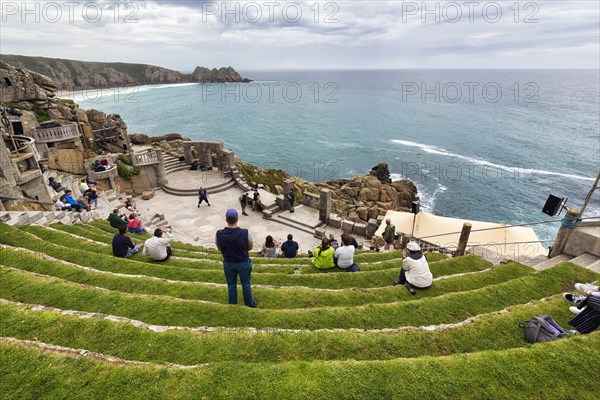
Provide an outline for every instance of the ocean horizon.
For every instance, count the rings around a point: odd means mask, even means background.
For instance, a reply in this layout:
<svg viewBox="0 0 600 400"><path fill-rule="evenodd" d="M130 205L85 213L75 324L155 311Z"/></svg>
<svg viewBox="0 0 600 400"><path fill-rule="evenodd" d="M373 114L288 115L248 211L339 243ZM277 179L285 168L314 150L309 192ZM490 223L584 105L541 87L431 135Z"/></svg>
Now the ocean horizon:
<svg viewBox="0 0 600 400"><path fill-rule="evenodd" d="M191 139L223 142L245 161L266 168L279 168L309 181L322 181L368 173L371 168L381 162L387 162L394 179L410 179L418 186L423 210L442 216L517 224L560 219L542 214L541 210L549 193L569 199L569 207L581 206L597 175L600 164L600 107L598 70L518 69L512 70L412 69L406 70L250 70L239 72L254 82L243 84L172 84L96 90L65 94L85 108L120 114L127 124L129 133L143 133L154 136L175 132ZM533 226L541 240L553 240L559 223ZM586 216L600 215L600 205L596 194L588 207Z"/></svg>

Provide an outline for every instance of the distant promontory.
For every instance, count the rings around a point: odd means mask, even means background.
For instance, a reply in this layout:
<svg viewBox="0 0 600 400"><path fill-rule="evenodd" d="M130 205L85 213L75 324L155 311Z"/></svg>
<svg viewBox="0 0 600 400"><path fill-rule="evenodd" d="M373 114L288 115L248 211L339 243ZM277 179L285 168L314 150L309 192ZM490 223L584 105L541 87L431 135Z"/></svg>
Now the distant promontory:
<svg viewBox="0 0 600 400"><path fill-rule="evenodd" d="M211 69L198 66L191 74L187 74L153 65L112 62L91 62L53 58L24 56L18 55L7 55L1 54L0 60L17 68L24 68L45 76L53 80L59 90L75 90L157 84L190 83L215 83L238 82L250 82L250 80L242 77L234 68L230 67L215 68Z"/></svg>

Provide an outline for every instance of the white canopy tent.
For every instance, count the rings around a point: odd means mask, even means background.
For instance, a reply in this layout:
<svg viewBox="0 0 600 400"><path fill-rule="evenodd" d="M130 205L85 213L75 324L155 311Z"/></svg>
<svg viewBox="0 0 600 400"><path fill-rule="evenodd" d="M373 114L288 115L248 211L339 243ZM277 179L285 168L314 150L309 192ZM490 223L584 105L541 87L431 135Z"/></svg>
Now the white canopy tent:
<svg viewBox="0 0 600 400"><path fill-rule="evenodd" d="M473 226L467 245L467 251L480 254L482 250L499 254L504 257L513 259L530 258L547 254L547 250L543 246L533 229L529 227L511 227L510 225L438 216L421 211L416 215L408 212L388 211L383 222L375 233L376 236L381 237L386 226L385 220L390 219L395 226L397 232L417 238L454 251L457 246L462 228L464 223L469 223Z"/></svg>

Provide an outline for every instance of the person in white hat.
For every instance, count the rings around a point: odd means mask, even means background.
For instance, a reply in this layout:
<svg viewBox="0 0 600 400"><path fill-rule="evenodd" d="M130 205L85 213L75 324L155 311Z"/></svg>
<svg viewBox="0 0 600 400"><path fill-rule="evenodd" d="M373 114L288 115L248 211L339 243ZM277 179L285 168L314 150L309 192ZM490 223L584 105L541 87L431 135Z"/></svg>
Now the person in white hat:
<svg viewBox="0 0 600 400"><path fill-rule="evenodd" d="M399 279L400 280L394 281L394 286L403 284L412 295L416 294L414 288L427 288L432 285L433 279L426 257L423 254L419 245L416 241L410 241L403 252L403 261Z"/></svg>

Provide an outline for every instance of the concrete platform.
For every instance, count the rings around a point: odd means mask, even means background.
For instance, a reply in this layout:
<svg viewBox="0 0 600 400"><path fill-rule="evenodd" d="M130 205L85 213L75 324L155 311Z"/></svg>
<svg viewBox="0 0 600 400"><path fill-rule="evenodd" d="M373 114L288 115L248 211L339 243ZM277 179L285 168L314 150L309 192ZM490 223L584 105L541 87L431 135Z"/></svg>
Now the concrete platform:
<svg viewBox="0 0 600 400"><path fill-rule="evenodd" d="M248 216L241 215L241 208L238 200L243 192L237 188L231 188L226 191L214 194L209 193L210 208L204 202L200 208L197 208L197 198L170 195L161 190L156 190L154 198L147 200L136 198L137 208L145 215L164 214L172 227L176 240L205 247L214 248L215 235L217 230L226 226L225 219L225 214L228 209L233 208L237 210L240 216L240 226L249 230L255 240L255 249L261 249L267 235L271 235L279 243L286 240L288 234L291 233L299 244L301 253L305 253L310 249L314 249L320 242L313 234L289 227L271 220L264 219L262 212L253 212L247 207ZM275 199L275 195L261 190L261 202L268 203ZM326 234L332 233L340 241L341 229L326 228ZM366 238L356 236L357 241L368 247L368 242ZM181 177L179 182L184 182L185 178Z"/></svg>
<svg viewBox="0 0 600 400"><path fill-rule="evenodd" d="M295 207L294 214L286 210L277 215L278 217L285 220L290 221L299 225L305 226L308 228L313 229L321 225L321 221L319 219L319 211L305 206L301 205Z"/></svg>

